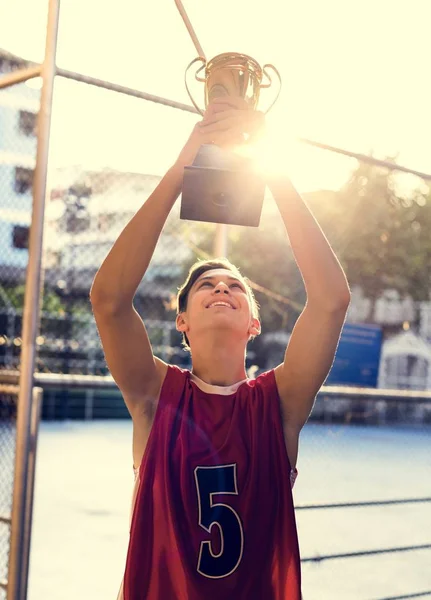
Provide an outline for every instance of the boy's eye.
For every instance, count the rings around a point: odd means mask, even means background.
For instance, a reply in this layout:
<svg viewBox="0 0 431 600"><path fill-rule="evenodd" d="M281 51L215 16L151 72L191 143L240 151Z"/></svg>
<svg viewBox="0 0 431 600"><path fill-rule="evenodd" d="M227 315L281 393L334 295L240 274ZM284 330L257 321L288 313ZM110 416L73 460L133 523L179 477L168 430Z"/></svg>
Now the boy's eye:
<svg viewBox="0 0 431 600"><path fill-rule="evenodd" d="M204 286L212 286L212 283L208 281L203 281L198 287L198 289L202 288ZM243 287L240 283L234 283L229 287L237 287L243 291L245 291Z"/></svg>

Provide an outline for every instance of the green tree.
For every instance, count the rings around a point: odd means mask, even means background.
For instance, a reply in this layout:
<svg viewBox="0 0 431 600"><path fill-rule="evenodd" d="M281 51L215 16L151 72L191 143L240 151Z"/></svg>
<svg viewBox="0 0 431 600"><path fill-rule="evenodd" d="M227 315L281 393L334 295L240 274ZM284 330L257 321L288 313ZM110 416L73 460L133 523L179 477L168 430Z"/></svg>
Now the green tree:
<svg viewBox="0 0 431 600"><path fill-rule="evenodd" d="M42 310L48 312L61 314L64 310L64 306L62 301L55 292L45 291L43 295ZM10 304L16 309L23 309L24 305L25 285L19 285L13 287L3 288L3 292L7 297ZM0 298L0 305L4 303L1 296Z"/></svg>
<svg viewBox="0 0 431 600"><path fill-rule="evenodd" d="M368 297L375 299L384 289L395 288L402 294L410 294L415 301L429 299L431 272L431 193L418 188L407 193L401 192L399 174L361 162L344 187L338 191L323 190L304 194L304 198L318 221L345 270L350 285L360 285ZM278 211L267 211L262 217L261 226L257 228L230 227L229 242L229 258L242 269L243 273L258 284L290 300L291 306L264 293L255 293L262 308L261 312L266 331L281 328L291 328L305 302L305 290L302 279L289 246L287 235Z"/></svg>
<svg viewBox="0 0 431 600"><path fill-rule="evenodd" d="M402 294L410 294L414 300L428 300L431 277L431 235L431 195L418 188L408 194L400 192L399 177L396 173L361 162L344 187L338 191L322 190L304 194L304 198L318 221L345 270L350 285L361 285L366 296L375 300L384 289L395 288ZM228 256L250 280L263 287L265 291L254 291L261 306L261 316L265 332L276 330L291 330L306 300L304 284L290 248L286 231L277 208L266 199L266 209L263 213L260 228L240 227L229 227ZM215 225L202 223L193 225L195 243L197 247L195 255L184 268L180 284L194 260L200 257L199 250L212 254ZM190 226L189 222L181 222L181 236L189 237ZM176 218L171 227L179 228Z"/></svg>
<svg viewBox="0 0 431 600"><path fill-rule="evenodd" d="M431 273L431 239L428 234L431 226L431 196L418 189L406 194L400 193L397 173L361 163L341 191L325 197L324 203L318 193L309 199L309 203L345 269L350 285L359 284L370 298L376 298L384 289L395 288L402 294L409 294L416 300L428 299Z"/></svg>

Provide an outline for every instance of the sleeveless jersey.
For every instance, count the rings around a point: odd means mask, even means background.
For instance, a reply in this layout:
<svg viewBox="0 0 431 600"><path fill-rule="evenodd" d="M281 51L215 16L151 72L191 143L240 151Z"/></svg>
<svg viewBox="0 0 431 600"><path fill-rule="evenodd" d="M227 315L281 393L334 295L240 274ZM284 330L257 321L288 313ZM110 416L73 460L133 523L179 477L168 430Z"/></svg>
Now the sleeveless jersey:
<svg viewBox="0 0 431 600"><path fill-rule="evenodd" d="M301 600L300 559L291 487L294 480L286 450L274 370L263 373L257 379L244 381L233 394L206 393L197 386L190 371L169 365L162 387L151 431L140 467L135 490L125 571L120 593L126 600Z"/></svg>

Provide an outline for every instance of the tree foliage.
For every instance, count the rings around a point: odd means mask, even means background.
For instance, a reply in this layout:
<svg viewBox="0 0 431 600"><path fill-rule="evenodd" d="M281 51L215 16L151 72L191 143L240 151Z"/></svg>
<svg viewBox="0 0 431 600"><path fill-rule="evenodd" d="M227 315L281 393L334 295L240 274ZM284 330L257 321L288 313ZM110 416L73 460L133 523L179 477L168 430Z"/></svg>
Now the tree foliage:
<svg viewBox="0 0 431 600"><path fill-rule="evenodd" d="M389 173L385 170L361 163L345 186L325 202L320 202L318 192L310 200L310 205L345 269L350 285L359 284L367 297L376 298L385 289L392 288L398 290L402 295L409 294L416 300L425 300L429 298L431 267L431 195L419 189L414 189L407 194L400 191L396 172Z"/></svg>
<svg viewBox="0 0 431 600"><path fill-rule="evenodd" d="M431 274L431 194L418 187L407 194L401 191L397 174L361 162L343 188L338 191L321 191L305 194L304 197L344 268L350 285L361 285L366 296L375 299L385 289L394 288L403 295L408 294L415 300L425 300L429 298ZM256 294L262 308L262 317L267 331L286 327L290 329L305 302L305 288L288 242L287 234L278 211L272 211L263 218L260 228L231 228L229 243L229 258L242 269L243 273L260 285L293 301L291 306L274 299L264 293Z"/></svg>
<svg viewBox="0 0 431 600"><path fill-rule="evenodd" d="M19 285L11 287L3 287L2 290L4 294L0 297L0 306L11 306L15 309L22 310L24 306L25 285ZM42 303L41 310L53 313L64 313L64 306L61 299L53 292L45 290L42 296ZM7 298L7 303L5 302L5 298Z"/></svg>

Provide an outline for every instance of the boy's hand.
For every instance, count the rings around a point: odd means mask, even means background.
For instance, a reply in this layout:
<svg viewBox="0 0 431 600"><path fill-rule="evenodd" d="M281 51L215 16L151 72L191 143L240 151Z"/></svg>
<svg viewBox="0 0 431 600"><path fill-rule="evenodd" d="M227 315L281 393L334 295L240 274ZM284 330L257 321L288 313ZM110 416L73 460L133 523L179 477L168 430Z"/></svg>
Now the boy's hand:
<svg viewBox="0 0 431 600"><path fill-rule="evenodd" d="M205 144L214 144L222 148L230 150L243 146L260 138L265 130L265 117L263 113L251 109L243 98L229 96L213 100L208 107L202 120L196 124L188 140L182 150L176 162L176 167L182 168L192 164L200 147Z"/></svg>
<svg viewBox="0 0 431 600"><path fill-rule="evenodd" d="M247 103L243 98L227 96L216 99L209 105L204 117L199 125L203 135L225 131L229 131L237 136L244 144L244 133L249 137L249 142L262 136L265 130L265 116L262 112L251 109Z"/></svg>

